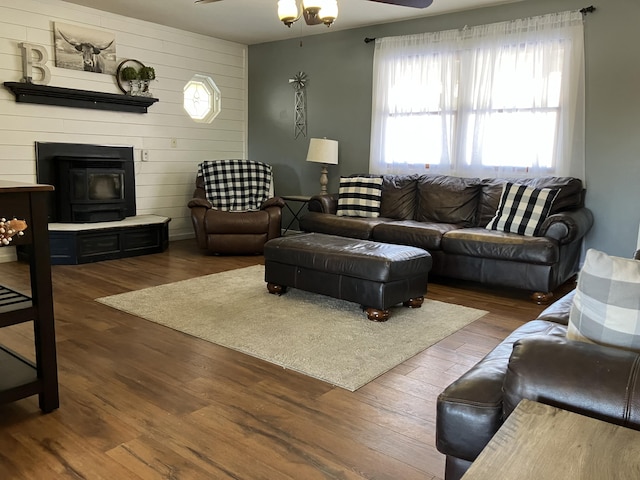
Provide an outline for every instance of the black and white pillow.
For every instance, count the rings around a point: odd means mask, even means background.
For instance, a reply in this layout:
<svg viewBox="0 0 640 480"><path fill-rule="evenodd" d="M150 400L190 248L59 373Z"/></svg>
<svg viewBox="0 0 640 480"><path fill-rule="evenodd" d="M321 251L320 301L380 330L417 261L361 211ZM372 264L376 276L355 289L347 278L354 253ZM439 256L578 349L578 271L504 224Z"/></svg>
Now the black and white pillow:
<svg viewBox="0 0 640 480"><path fill-rule="evenodd" d="M537 236L542 224L548 216L559 190L544 188L537 188L506 182L503 189L497 212L491 221L487 224L486 229L497 230L529 236Z"/></svg>
<svg viewBox="0 0 640 480"><path fill-rule="evenodd" d="M378 217L380 214L380 210L382 186L383 181L382 177L341 177L340 182L337 212L337 216L370 217Z"/></svg>

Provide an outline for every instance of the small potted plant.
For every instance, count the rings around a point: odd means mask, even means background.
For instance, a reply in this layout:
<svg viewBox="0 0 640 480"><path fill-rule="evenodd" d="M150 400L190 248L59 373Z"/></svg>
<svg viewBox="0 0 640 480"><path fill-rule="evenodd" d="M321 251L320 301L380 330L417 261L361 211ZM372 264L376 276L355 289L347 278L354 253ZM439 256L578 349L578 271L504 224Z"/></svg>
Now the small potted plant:
<svg viewBox="0 0 640 480"><path fill-rule="evenodd" d="M134 95L137 88L137 82L140 78L139 71L132 67L129 66L122 69L120 73L120 78L124 81L129 82L129 95Z"/></svg>
<svg viewBox="0 0 640 480"><path fill-rule="evenodd" d="M142 84L142 90L141 95L146 96L151 96L151 93L149 91L149 87L150 81L156 80L156 76L154 67L143 66L138 72L139 78Z"/></svg>

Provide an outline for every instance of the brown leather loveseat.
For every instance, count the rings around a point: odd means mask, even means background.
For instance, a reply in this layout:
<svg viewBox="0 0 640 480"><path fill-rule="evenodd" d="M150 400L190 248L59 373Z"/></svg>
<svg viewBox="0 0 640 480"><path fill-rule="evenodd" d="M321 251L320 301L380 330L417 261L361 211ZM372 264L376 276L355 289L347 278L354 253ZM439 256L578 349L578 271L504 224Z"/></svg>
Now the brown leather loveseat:
<svg viewBox="0 0 640 480"><path fill-rule="evenodd" d="M552 291L573 276L578 270L582 239L592 226L593 218L591 213L584 205L584 190L581 180L568 177L549 177L529 179L494 179L464 178L440 175L384 175L383 179L380 212L378 218L368 218L337 216L338 194L315 195L308 204L309 211L300 219L301 230L418 247L430 252L433 260L432 274L502 286L529 290L541 303L548 300ZM507 181L537 188L550 188L560 190L537 236L527 236L484 228L496 214L504 185Z"/></svg>
<svg viewBox="0 0 640 480"><path fill-rule="evenodd" d="M459 480L522 398L529 399L630 428L640 430L640 354L629 351L565 338L571 305L575 290L548 307L538 318L519 327L482 360L443 391L437 399L436 446L440 452L446 455L445 480Z"/></svg>

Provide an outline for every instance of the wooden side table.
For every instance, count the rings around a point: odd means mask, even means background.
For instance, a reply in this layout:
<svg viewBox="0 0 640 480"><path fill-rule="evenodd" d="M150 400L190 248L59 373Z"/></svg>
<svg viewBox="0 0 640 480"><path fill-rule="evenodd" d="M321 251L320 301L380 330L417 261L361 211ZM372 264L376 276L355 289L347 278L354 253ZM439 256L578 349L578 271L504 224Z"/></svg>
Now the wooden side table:
<svg viewBox="0 0 640 480"><path fill-rule="evenodd" d="M281 196L282 199L285 200L285 205L291 213L293 217L288 224L282 233L283 237L289 230L293 223L297 221L299 226L299 216L302 211L307 205L311 198L311 196L299 195L290 195L288 196ZM296 210L292 209L289 203L291 202L296 202L302 204Z"/></svg>
<svg viewBox="0 0 640 480"><path fill-rule="evenodd" d="M4 345L0 345L0 403L7 403L38 394L40 410L47 413L59 407L59 396L57 372L57 364L49 241L47 219L47 205L51 200L51 193L54 189L52 185L26 184L0 180L0 216L21 218L28 224L23 236L13 238L13 245L26 248L29 254L31 295L28 296L0 285L0 328L26 322L33 322L35 361L26 358Z"/></svg>
<svg viewBox="0 0 640 480"><path fill-rule="evenodd" d="M640 479L640 432L529 400L522 400L464 475L461 480L555 480L573 479L588 480Z"/></svg>

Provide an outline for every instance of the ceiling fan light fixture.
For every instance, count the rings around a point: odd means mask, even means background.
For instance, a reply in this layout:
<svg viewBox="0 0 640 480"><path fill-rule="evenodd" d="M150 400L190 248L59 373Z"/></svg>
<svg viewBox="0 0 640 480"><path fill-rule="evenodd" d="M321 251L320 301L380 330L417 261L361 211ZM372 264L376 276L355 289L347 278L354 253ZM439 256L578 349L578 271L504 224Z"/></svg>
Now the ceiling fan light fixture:
<svg viewBox="0 0 640 480"><path fill-rule="evenodd" d="M338 15L338 9L337 0L326 0L325 3L319 13L319 16L323 23L329 27L336 19Z"/></svg>
<svg viewBox="0 0 640 480"><path fill-rule="evenodd" d="M291 27L291 26L299 17L298 8L295 0L278 0L278 17L287 27Z"/></svg>
<svg viewBox="0 0 640 480"><path fill-rule="evenodd" d="M302 1L304 11L312 18L315 18L324 7L326 2L319 0L304 0Z"/></svg>
<svg viewBox="0 0 640 480"><path fill-rule="evenodd" d="M337 18L338 12L337 0L300 0L300 8L297 0L278 0L278 17L288 28L300 18L304 15L305 21L308 25L313 25L323 23L329 27Z"/></svg>

